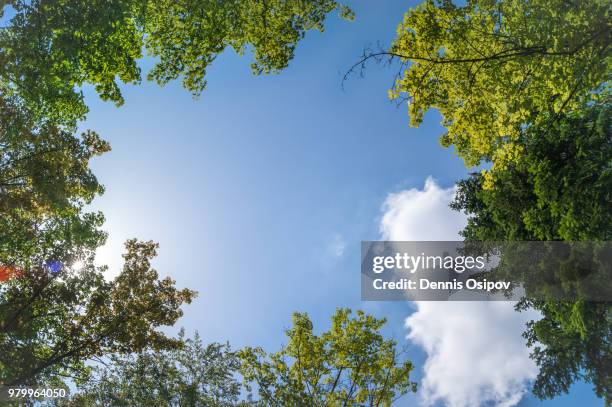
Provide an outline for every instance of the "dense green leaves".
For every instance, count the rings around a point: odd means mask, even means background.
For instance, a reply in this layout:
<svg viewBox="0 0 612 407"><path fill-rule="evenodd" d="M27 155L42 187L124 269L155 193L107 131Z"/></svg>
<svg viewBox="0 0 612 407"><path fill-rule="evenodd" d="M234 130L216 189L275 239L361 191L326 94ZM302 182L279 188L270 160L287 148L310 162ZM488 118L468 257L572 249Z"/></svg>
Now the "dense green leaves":
<svg viewBox="0 0 612 407"><path fill-rule="evenodd" d="M76 264L73 259L60 259L48 256L43 246L37 255L28 255L23 264L16 264L24 273L19 277L0 284L0 344L3 350L0 354L0 382L7 384L34 384L64 375L82 377L88 373L84 361L116 352L134 352L149 348L160 349L176 347L180 342L168 337L158 330L159 326L172 325L182 314L179 306L192 300L194 291L176 289L171 279L158 280L158 273L150 267L150 261L155 255L156 244L131 240L126 243L125 265L118 277L111 281L105 279L102 271L92 264L92 252L80 251L88 256Z"/></svg>
<svg viewBox="0 0 612 407"><path fill-rule="evenodd" d="M525 151L505 169L496 171L492 178L495 188L482 190L483 178L480 173L460 182L454 208L467 211L470 216L463 234L469 240L612 240L612 166L612 139L611 106L606 100L586 108L566 114L547 126L531 126L524 130L519 139Z"/></svg>
<svg viewBox="0 0 612 407"><path fill-rule="evenodd" d="M133 20L132 8L135 2L125 1L92 1L83 2L66 0L44 1L12 1L12 17L4 29L0 30L0 49L4 64L0 74L0 84L3 93L17 96L25 106L34 111L39 119L73 125L77 119L82 119L87 111L83 101L83 95L76 89L85 83L94 84L102 99L123 102L115 78L127 83L139 81L140 73L135 60L141 57L142 40Z"/></svg>
<svg viewBox="0 0 612 407"><path fill-rule="evenodd" d="M179 337L183 344L175 349L153 352L149 351L127 356L115 355L95 368L92 377L81 385L77 394L68 401L57 403L61 406L114 406L121 407L178 406L226 407L239 405L240 385L235 376L239 367L239 361L235 353L230 350L229 345L215 343L204 345L196 332L194 338L185 339L183 331Z"/></svg>
<svg viewBox="0 0 612 407"><path fill-rule="evenodd" d="M610 240L612 235L612 133L609 101L605 101L565 114L548 127L531 126L523 131L520 138L525 151L513 163L493 174L493 189L482 189L483 178L479 173L460 182L456 199L452 206L469 214L468 224L463 233L467 240L564 240L569 241ZM519 304L518 309L534 308L542 314L542 318L529 324L525 335L530 346L534 347L533 357L540 367L540 373L534 385L534 393L541 397L552 397L567 391L575 380L584 379L594 384L596 394L612 403L612 308L610 303L599 303L582 300L571 302L527 298ZM560 270L551 270L557 279L563 275Z"/></svg>
<svg viewBox="0 0 612 407"><path fill-rule="evenodd" d="M255 384L262 405L269 406L390 406L392 401L410 391L416 391L416 384L409 381L409 375L413 368L411 361L401 361L394 340L385 340L379 332L385 322L359 311L353 318L349 309L339 309L332 318L332 328L318 336L314 333L312 322L306 314L295 313L293 317L293 327L286 332L289 343L276 353L267 354L260 348L247 348L239 352L242 363L241 371L246 381Z"/></svg>
<svg viewBox="0 0 612 407"><path fill-rule="evenodd" d="M205 77L206 69L212 62L227 46L242 54L250 47L255 60L252 66L254 74L277 72L285 68L293 57L297 44L308 30L324 30L323 23L327 14L338 8L344 17L351 17L350 11L333 0L302 1L296 0L232 0L219 2L215 0L190 0L177 2L168 0L150 2L145 19L144 29L146 34L144 42L149 55L159 56L160 61L150 73L148 77L162 84L182 76L184 87L197 95L206 85Z"/></svg>
<svg viewBox="0 0 612 407"><path fill-rule="evenodd" d="M406 65L405 71L398 78L390 96L408 100L411 125L419 125L426 111L434 107L441 112L447 132L441 139L445 146L453 145L469 167L484 160L492 160L495 168L504 166L519 157L524 147L519 140L522 128L581 105L608 80L612 60L610 56L610 35L611 31L610 5L607 0L580 1L548 0L469 0L465 6L458 6L449 1L427 0L406 14L403 23L399 26L397 37L388 53L401 59Z"/></svg>
<svg viewBox="0 0 612 407"><path fill-rule="evenodd" d="M85 83L94 85L102 99L121 104L123 99L118 82L137 83L142 79L138 61L145 53L156 58L157 63L147 77L162 84L181 77L185 88L197 95L204 89L206 69L219 54L230 46L242 54L250 48L254 55L253 69L255 73L276 72L284 68L293 57L296 45L308 30L322 30L326 14L338 8L343 16L351 17L350 11L331 0L304 1L300 0L156 1L114 0L75 1L69 0L16 0L11 2L12 8L4 7L8 23L0 32L0 56L3 66L0 70L0 92L17 98L40 119L72 126L88 112L80 89Z"/></svg>
<svg viewBox="0 0 612 407"><path fill-rule="evenodd" d="M63 375L78 376L86 375L85 360L112 352L131 352L150 347L161 348L176 346L177 341L166 337L158 330L160 326L173 324L181 315L180 305L191 301L195 293L189 290L178 290L171 279L159 280L156 272L150 268L150 260L155 254L156 244L133 241L127 242L124 269L114 281L106 281L102 270L93 265L94 250L105 241L105 233L100 230L104 219L100 213L88 213L83 209L103 189L88 166L92 158L109 150L109 145L91 131L76 136L50 122L40 122L13 98L0 98L0 266L17 271L15 278L0 283L0 383L15 384L33 384L57 379Z"/></svg>
<svg viewBox="0 0 612 407"><path fill-rule="evenodd" d="M570 387L575 381L582 380L592 383L596 394L605 400L606 407L612 405L612 337L612 306L608 303L598 303L582 301L570 302L525 300L518 305L519 310L532 308L540 311L543 317L539 320L531 322L524 334L529 346L534 347L532 357L541 369L535 382L533 391L539 398L552 398L569 391Z"/></svg>
<svg viewBox="0 0 612 407"><path fill-rule="evenodd" d="M6 213L14 209L39 214L66 210L73 205L90 203L96 194L102 193L103 189L89 168L89 161L94 157L110 150L109 144L100 139L96 133L88 131L78 137L52 124L37 122L31 114L18 106L14 100L0 97L0 211Z"/></svg>

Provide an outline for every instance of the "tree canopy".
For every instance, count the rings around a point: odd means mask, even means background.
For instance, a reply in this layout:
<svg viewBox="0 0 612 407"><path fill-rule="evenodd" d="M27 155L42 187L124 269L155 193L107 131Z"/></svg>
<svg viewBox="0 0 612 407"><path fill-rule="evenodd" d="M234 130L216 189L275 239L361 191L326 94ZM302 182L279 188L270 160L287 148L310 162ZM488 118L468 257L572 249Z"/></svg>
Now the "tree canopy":
<svg viewBox="0 0 612 407"><path fill-rule="evenodd" d="M405 68L396 81L390 97L408 101L411 125L420 125L426 111L433 108L440 111L446 131L441 140L444 146L453 146L469 167L485 161L493 161L493 169L504 166L521 155L524 147L519 140L524 127L536 124L583 105L605 86L611 67L610 43L612 30L609 2L605 0L581 1L549 0L469 0L462 7L448 0L427 0L407 12L390 49L379 54L400 58Z"/></svg>
<svg viewBox="0 0 612 407"><path fill-rule="evenodd" d="M239 360L228 344L212 343L205 346L197 332L193 338L186 338L182 330L179 336L182 346L173 349L158 351L146 351L125 356L115 355L95 368L92 376L80 385L76 394L67 401L59 400L59 406L113 406L138 407L161 406L190 406L225 407L241 405L239 401L241 387L236 376L239 366Z"/></svg>
<svg viewBox="0 0 612 407"><path fill-rule="evenodd" d="M12 0L2 2L4 17L8 22L0 31L0 92L17 98L41 120L74 126L87 112L81 87L86 84L93 85L102 99L120 104L124 102L118 83L140 83L142 71L138 64L144 53L155 58L156 64L146 77L161 84L180 78L185 88L196 95L206 87L206 70L218 55L229 47L242 54L251 49L254 57L253 73L276 72L285 68L294 55L297 44L309 30L323 30L326 15L336 9L345 17L352 18L352 11L332 0L303 1L299 0L231 0L225 1L199 0L173 1L99 0L82 2L62 0Z"/></svg>
<svg viewBox="0 0 612 407"><path fill-rule="evenodd" d="M462 233L468 241L540 240L591 241L611 240L612 232L612 215L609 210L612 199L612 170L610 166L612 153L612 134L609 100L563 114L551 127L530 126L520 135L525 150L513 163L493 174L494 188L482 189L483 177L479 173L459 182L457 195L452 207L467 212L468 224ZM532 356L541 369L534 385L534 393L540 397L550 398L567 391L576 380L586 380L593 383L597 395L604 398L608 406L612 401L612 307L610 302L595 302L580 298L576 301L559 301L554 299L525 297L518 305L518 310L537 309L543 318L529 323L524 335L533 349ZM557 279L563 275L559 270L552 270Z"/></svg>
<svg viewBox="0 0 612 407"><path fill-rule="evenodd" d="M0 380L3 384L34 384L69 376L80 376L88 373L84 361L112 352L130 352L149 347L162 348L176 346L177 342L158 331L160 326L173 324L181 315L180 305L190 302L195 292L176 289L171 279L159 280L156 271L150 268L150 261L155 255L156 245L151 242L127 241L124 269L114 281L106 281L103 269L93 265L95 249L104 243L106 235L100 229L104 219L101 213L88 213L85 206L104 190L88 167L92 158L109 150L109 146L93 132L87 131L79 136L50 122L40 122L14 98L0 96L0 267L13 271L6 281L0 281Z"/></svg>
<svg viewBox="0 0 612 407"><path fill-rule="evenodd" d="M95 249L104 243L106 234L100 229L104 220L102 213L87 213L85 207L104 190L89 168L90 159L109 150L110 146L91 130L76 136L77 123L88 113L81 88L92 84L102 99L120 104L124 103L119 84L141 82L140 58L151 55L156 63L146 77L161 84L180 78L185 88L196 96L206 87L206 68L228 47L241 54L252 51L254 58L252 67L255 74L277 72L285 68L294 55L295 48L308 30L323 30L326 15L337 9L343 17L351 18L351 11L332 0L302 1L298 0L168 1L145 1L123 0L77 2L62 0L7 0L0 3L3 25L0 29L0 227L0 268L7 281L0 282L0 384L28 384L69 376L83 377L88 372L84 361L111 353L174 348L181 342L163 335L158 327L174 324L181 314L181 304L189 303L196 293L175 288L171 278L160 280L150 264L157 247L153 242L127 241L124 268L115 281L106 281L103 268L94 266Z"/></svg>
<svg viewBox="0 0 612 407"><path fill-rule="evenodd" d="M610 119L611 108L610 101L606 98L599 103L567 113L546 126L532 125L523 131L519 139L525 151L505 168L495 172L492 177L495 188L488 190L482 188L484 181L480 174L474 174L468 179L459 182L456 200L451 206L458 210L465 210L469 216L467 226L462 233L468 240L612 240L612 214L609 209L612 198L612 169L610 165L612 154L612 125Z"/></svg>
<svg viewBox="0 0 612 407"><path fill-rule="evenodd" d="M273 406L390 406L394 400L410 391L416 391L416 383L411 382L409 377L414 365L409 361L402 361L394 341L385 339L379 332L385 323L385 319L377 319L359 310L353 318L349 309L338 309L332 318L332 328L318 336L313 332L313 325L307 314L297 313L293 314L293 327L286 331L288 342L279 352L268 354L260 348L246 348L240 351L241 372L246 382L255 384L262 405Z"/></svg>
<svg viewBox="0 0 612 407"><path fill-rule="evenodd" d="M39 384L51 379L64 377L81 378L88 374L88 369L83 362L112 353L129 353L149 348L162 349L176 347L180 342L163 334L158 327L173 324L182 314L181 305L190 302L195 293L188 289L178 290L170 278L159 280L157 272L150 267L150 260L155 254L155 243L132 240L126 242L125 265L118 277L111 281L104 279L103 270L93 266L93 254L89 253L82 266L45 255L44 248L35 256L30 255L26 258L27 264L19 268L25 271L22 275L0 285L0 344L3 350L0 356L0 382L6 385Z"/></svg>
<svg viewBox="0 0 612 407"><path fill-rule="evenodd" d="M307 30L323 30L327 15L335 10L348 19L353 13L334 0L187 0L179 1L91 0L3 0L0 5L4 27L0 27L0 270L6 281L0 281L0 384L35 384L73 378L85 386L70 402L76 405L128 404L133 405L233 405L240 402L236 372L260 399L243 403L270 406L390 406L395 399L417 388L408 378L414 366L401 358L395 343L379 334L386 320L340 308L333 317L331 329L317 336L307 314L295 313L286 346L274 354L255 347L232 352L228 346L166 336L159 328L174 324L196 292L176 288L172 278L161 279L150 264L158 245L133 239L126 242L125 266L115 280L106 280L103 268L94 266L95 249L105 242L101 213L88 213L85 206L104 190L89 168L90 160L111 148L92 130L76 135L77 123L87 115L82 87L92 84L102 99L122 105L121 83L138 84L142 79L140 60L149 55L155 63L145 77L162 85L177 79L196 97L206 88L207 68L226 49L253 54L252 72L259 75L284 70ZM612 186L609 89L611 22L609 0L469 0L462 6L447 0L428 0L407 12L390 49L363 57L391 56L403 64L389 96L409 103L410 124L418 126L429 109L439 109L447 131L441 143L454 147L468 166L491 162L493 169L461 181L453 207L470 215L464 234L466 240L609 240L612 233ZM524 298L517 308L536 308L543 319L529 323L525 335L541 370L533 390L539 397L554 397L580 378L592 382L598 395L612 403L611 303L565 302ZM95 382L86 381L93 368L86 361L109 362L110 368L93 369Z"/></svg>
<svg viewBox="0 0 612 407"><path fill-rule="evenodd" d="M587 241L609 240L612 235L612 216L610 208L612 190L609 88L611 23L609 2L601 0L587 2L502 0L471 0L460 6L450 1L427 0L407 13L389 50L365 55L363 61L373 57L389 56L401 60L402 69L390 94L392 98L408 101L411 125L418 126L429 109L438 109L447 132L441 139L443 146L453 146L468 166L492 163L491 168L459 182L456 198L451 207L468 213L468 224L463 233L466 240L485 241L546 240ZM543 318L529 323L525 336L533 350L532 356L541 369L533 390L540 397L553 397L568 390L574 381L581 379L592 382L597 395L612 403L612 387L610 334L612 330L610 304L605 302L540 300L526 297L517 309L536 308Z"/></svg>

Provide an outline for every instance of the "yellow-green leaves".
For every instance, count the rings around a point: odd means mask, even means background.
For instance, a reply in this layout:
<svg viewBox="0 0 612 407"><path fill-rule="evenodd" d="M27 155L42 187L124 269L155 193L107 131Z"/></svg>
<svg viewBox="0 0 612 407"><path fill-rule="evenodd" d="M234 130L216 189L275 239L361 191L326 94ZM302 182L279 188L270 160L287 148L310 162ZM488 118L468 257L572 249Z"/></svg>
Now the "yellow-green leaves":
<svg viewBox="0 0 612 407"><path fill-rule="evenodd" d="M612 146L610 142L612 135L610 102L602 102L559 117L549 126L532 125L524 131L522 145L524 152L514 157L507 168L497 170L492 175L494 187L483 191L479 189L484 182L481 176L474 176L459 183L458 196L455 208L466 212L470 217L463 235L470 240L560 240L573 241L612 240L612 214L610 210L612 189Z"/></svg>
<svg viewBox="0 0 612 407"><path fill-rule="evenodd" d="M522 0L470 1L463 8L448 2L437 3L429 0L406 13L390 52L406 63L406 69L396 82L391 94L392 98L407 98L411 125L418 126L427 110L434 108L442 113L444 126L449 130L442 138L442 145L454 146L469 167L490 159L496 167L504 167L522 153L518 143L525 125L536 123L545 112L555 115L579 106L607 81L611 64L609 44L612 26L609 1L603 0L567 2L559 0Z"/></svg>
<svg viewBox="0 0 612 407"><path fill-rule="evenodd" d="M409 381L409 375L413 368L412 363L401 359L393 340L386 340L379 332L385 322L359 311L353 317L349 309L338 309L332 318L332 328L318 336L314 333L313 325L307 314L295 313L293 317L293 327L286 332L289 342L281 351L268 355L261 348L246 348L238 353L242 361L241 371L246 383L255 383L261 400L267 406L314 406L329 407L352 406L390 406L393 400L409 391L416 391L416 384Z"/></svg>
<svg viewBox="0 0 612 407"><path fill-rule="evenodd" d="M162 84L182 76L184 88L198 95L206 86L205 76L207 67L229 46L242 55L247 49L252 50L254 58L252 69L255 74L278 72L287 66L293 55L297 44L309 30L323 30L323 24L327 14L338 8L343 18L352 19L352 11L333 0L302 1L298 0L230 0L221 2L214 0L190 0L180 2L164 0L149 3L144 28L146 49L151 55L159 57L160 61L149 74L149 78Z"/></svg>

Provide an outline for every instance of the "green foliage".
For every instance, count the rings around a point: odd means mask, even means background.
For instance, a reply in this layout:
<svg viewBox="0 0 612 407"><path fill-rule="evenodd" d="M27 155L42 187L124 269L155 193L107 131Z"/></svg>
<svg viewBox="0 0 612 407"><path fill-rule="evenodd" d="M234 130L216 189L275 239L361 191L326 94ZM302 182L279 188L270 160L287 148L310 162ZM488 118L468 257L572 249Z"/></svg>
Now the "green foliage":
<svg viewBox="0 0 612 407"><path fill-rule="evenodd" d="M3 65L0 71L0 92L15 96L40 119L72 126L88 112L80 89L85 83L94 85L101 98L120 105L124 101L117 82L138 83L142 79L138 61L143 55L143 50L158 61L147 77L162 84L181 77L186 89L197 95L206 87L206 69L228 46L243 54L249 47L254 55L253 72L258 73L276 72L284 68L293 57L296 45L308 30L322 30L326 15L337 8L343 16L351 18L351 11L332 0L288 0L168 1L104 0L82 1L58 0L15 0L10 2L15 15L0 32L0 56Z"/></svg>
<svg viewBox="0 0 612 407"><path fill-rule="evenodd" d="M302 39L306 31L313 30L323 31L323 24L327 14L336 9L349 18L350 14L345 7L332 0L301 1L297 0L233 0L220 2L213 0L189 0L180 2L165 0L150 3L147 11L145 27L145 45L150 55L159 56L160 61L150 73L149 78L162 84L182 76L185 88L197 94L206 87L205 77L206 69L215 58L228 46L241 54L250 46L255 60L251 66L254 74L277 72L285 68L293 57L298 41Z"/></svg>
<svg viewBox="0 0 612 407"><path fill-rule="evenodd" d="M239 405L240 385L234 375L239 369L239 359L227 344L214 343L204 346L197 332L194 337L185 339L183 330L179 335L182 345L178 348L156 352L149 351L127 356L115 355L95 368L92 377L80 386L77 393L67 401L62 401L57 404L63 407L115 406L120 407L179 406L227 407Z"/></svg>
<svg viewBox="0 0 612 407"><path fill-rule="evenodd" d="M452 206L469 214L468 225L462 233L467 240L542 240L591 241L610 240L612 235L612 214L609 209L612 198L612 133L610 123L610 105L607 98L598 103L563 115L547 127L534 125L527 127L521 134L520 139L525 151L513 163L493 174L493 189L482 189L483 177L478 173L460 182L456 199ZM575 380L583 379L593 383L597 395L604 398L609 405L612 401L612 307L610 303L599 303L580 300L572 302L526 298L518 305L519 309L534 308L542 314L542 318L529 324L525 336L533 350L532 356L541 369L534 386L534 393L540 397L552 397L567 391ZM556 271L557 279L562 275L561 270Z"/></svg>
<svg viewBox="0 0 612 407"><path fill-rule="evenodd" d="M443 115L443 125L449 130L442 138L443 146L453 145L469 167L484 161L494 161L494 170L516 160L522 154L521 129L527 125L540 124L542 120L581 106L593 96L592 92L601 88L608 79L611 65L610 50L611 21L609 0L579 1L552 0L469 0L465 6L458 6L447 0L437 2L427 0L407 13L398 29L397 37L387 54L401 59L406 67L390 94L394 98L404 98L408 101L411 125L420 125L425 112L434 107Z"/></svg>
<svg viewBox="0 0 612 407"><path fill-rule="evenodd" d="M84 208L103 189L88 166L92 158L109 150L109 146L90 130L78 137L49 122L40 122L12 98L0 98L0 266L19 270L16 277L0 284L0 384L32 384L59 380L62 375L81 376L87 373L84 361L111 352L131 352L149 347L162 348L176 346L178 342L167 337L157 330L160 326L173 324L181 315L180 305L191 301L195 293L189 290L178 290L171 279L158 280L157 272L150 268L150 260L155 254L156 245L151 242L127 241L124 269L114 281L107 281L103 274L104 270L93 266L94 250L104 242L106 235L100 229L104 219L100 213L85 213Z"/></svg>
<svg viewBox="0 0 612 407"><path fill-rule="evenodd" d="M85 213L83 207L104 190L89 168L89 162L92 158L109 150L109 146L94 133L89 131L78 137L49 123L38 124L33 117L9 98L0 98L0 214L0 265L18 265L23 268L36 267L49 259L69 264L81 256L84 250L92 250L104 242L105 234L99 230L103 220L101 213Z"/></svg>
<svg viewBox="0 0 612 407"><path fill-rule="evenodd" d="M307 314L295 313L293 317L293 327L286 332L289 342L281 351L267 355L261 348L247 348L238 352L242 362L241 371L247 383L255 383L262 405L269 406L390 406L393 400L410 391L416 391L416 383L410 382L409 375L414 366L408 361L400 362L394 341L384 339L379 332L385 322L359 311L355 317L351 317L351 310L339 308L332 318L332 328L318 336L314 333L312 323Z"/></svg>
<svg viewBox="0 0 612 407"><path fill-rule="evenodd" d="M112 352L136 352L147 348L168 349L180 343L158 332L158 327L173 324L181 315L180 306L193 298L193 291L176 289L171 279L158 280L157 272L150 268L150 259L155 255L156 245L150 242L127 241L124 269L114 281L105 281L103 270L93 266L94 250L104 242L105 234L99 229L104 220L101 213L86 213L83 208L104 190L88 167L91 159L111 148L91 130L78 137L72 133L87 111L81 90L84 84L93 84L102 99L121 104L123 100L118 83L137 83L142 79L138 61L146 53L158 59L148 78L162 84L181 77L185 88L197 95L205 88L206 67L229 46L242 54L250 47L255 57L254 73L277 72L287 66L299 41L309 29L321 30L327 14L337 8L348 18L351 12L332 0L302 1L297 0L173 1L96 0L92 1L43 0L15 0L0 3L6 25L0 29L0 235L0 265L19 270L19 277L0 285L0 383L33 383L66 375L86 375L85 360ZM84 262L82 269L73 265Z"/></svg>
<svg viewBox="0 0 612 407"><path fill-rule="evenodd" d="M429 1L409 12L400 28L392 52L411 64L397 81L392 96L409 98L411 123L418 126L428 108L439 108L449 132L441 138L444 145L454 145L469 166L493 160L493 171L477 174L460 182L453 208L464 211L470 216L463 234L466 240L485 241L525 240L610 240L612 233L612 187L610 109L607 84L610 68L610 7L607 1L578 2L509 0L505 1L470 1L462 8L445 1L437 5ZM542 313L542 319L531 323L525 333L541 371L533 388L538 397L552 397L567 390L575 380L584 379L593 383L596 394L610 402L612 398L612 352L610 341L612 321L610 304L583 301L565 302L525 298L518 309L534 308Z"/></svg>
<svg viewBox="0 0 612 407"><path fill-rule="evenodd" d="M147 348L162 349L176 347L181 341L169 338L157 329L161 326L172 325L182 314L180 306L191 301L195 293L189 289L177 290L170 278L158 280L157 272L150 267L150 261L155 255L156 243L131 240L126 243L125 265L118 277L111 281L104 279L103 270L93 266L93 254L83 249L80 255L87 255L79 269L69 258L60 260L49 256L45 246L35 255L29 254L17 267L24 271L20 277L0 284L0 345L3 350L0 356L0 382L8 385L41 383L62 376L82 378L88 374L84 361L116 352L136 352ZM46 259L54 259L52 264Z"/></svg>
<svg viewBox="0 0 612 407"><path fill-rule="evenodd" d="M88 166L91 159L110 150L110 146L91 130L78 137L49 123L39 123L26 111L18 107L14 100L0 97L0 122L2 126L0 133L0 211L8 212L16 208L34 214L65 211L71 206L82 203L89 204L96 194L103 192L103 188L98 182Z"/></svg>
<svg viewBox="0 0 612 407"><path fill-rule="evenodd" d="M596 394L604 400L606 406L612 405L612 327L612 306L608 303L602 303L579 301L574 302L540 301L526 299L517 305L519 310L531 308L540 311L543 316L540 320L530 322L524 334L529 347L533 347L532 357L540 368L533 390L535 395L541 398L552 398L560 394L568 392L570 387L575 381L582 380L592 383Z"/></svg>
<svg viewBox="0 0 612 407"><path fill-rule="evenodd" d="M393 400L410 391L416 391L416 384L409 381L409 375L414 366L408 361L400 362L393 341L384 339L379 332L386 321L376 319L360 311L353 318L349 309L339 309L333 317L331 329L319 336L314 334L311 321L306 314L294 313L293 327L286 332L290 342L280 352L268 355L260 348L246 348L237 352L231 351L228 345L214 343L204 346L197 332L193 339L185 339L183 330L178 336L183 346L161 351L147 351L126 356L116 355L94 368L91 376L80 382L77 393L68 400L57 403L61 407L120 406L260 406L390 406ZM241 398L241 388L236 377L238 373L242 374L246 389L250 392L254 383L260 398L257 402L251 396Z"/></svg>
<svg viewBox="0 0 612 407"><path fill-rule="evenodd" d="M569 113L545 127L534 125L529 127L522 132L520 139L525 151L508 167L493 174L494 189L482 189L483 179L480 173L460 182L456 200L452 205L455 209L464 210L470 215L467 226L462 233L469 240L612 240L612 213L609 206L612 201L612 138L611 107L607 99L590 107Z"/></svg>
<svg viewBox="0 0 612 407"><path fill-rule="evenodd" d="M93 264L94 250L104 242L105 235L100 229L104 219L101 213L86 213L84 209L103 189L89 168L89 160L111 148L91 130L75 137L76 124L88 113L82 94L82 86L92 84L102 99L123 104L119 83L139 83L142 77L138 61L146 53L158 62L146 77L161 84L181 78L185 88L197 96L206 86L206 69L228 46L243 55L248 49L254 53L253 73L275 73L288 66L298 43L310 29L322 31L326 15L337 9L344 18L352 18L352 11L332 0L303 1L299 0L161 1L107 0L80 1L58 0L13 0L0 2L4 25L0 30L0 245L0 266L18 270L17 277L0 285L0 383L15 384L57 381L63 375L82 377L88 373L84 362L114 352L136 352L150 348L167 350L181 343L160 333L159 326L172 325L181 315L180 305L191 302L195 292L175 289L172 279L159 280L156 271L150 268L150 259L155 255L156 245L150 242L127 241L124 269L116 279L108 282Z"/></svg>

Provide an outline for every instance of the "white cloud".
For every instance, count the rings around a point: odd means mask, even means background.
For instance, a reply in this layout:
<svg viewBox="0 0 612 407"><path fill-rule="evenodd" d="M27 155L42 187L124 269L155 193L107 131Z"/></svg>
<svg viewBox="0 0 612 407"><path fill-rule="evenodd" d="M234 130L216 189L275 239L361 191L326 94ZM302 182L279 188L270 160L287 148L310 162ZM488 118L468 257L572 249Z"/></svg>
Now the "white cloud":
<svg viewBox="0 0 612 407"><path fill-rule="evenodd" d="M410 330L408 338L423 348L428 355L424 368L424 375L420 391L424 404L430 405L439 400L449 407L480 406L487 403L507 407L516 405L528 389L529 381L535 378L538 371L521 336L526 322L535 316L514 311L513 303L495 301L491 302L419 302L417 311L406 319L406 327Z"/></svg>
<svg viewBox="0 0 612 407"><path fill-rule="evenodd" d="M451 210L448 206L455 193L455 188L444 189L439 186L432 177L427 177L423 191L416 188L389 194L383 205L383 215L380 225L380 232L383 239L399 241L460 240L458 233L466 224L466 217L461 213Z"/></svg>
<svg viewBox="0 0 612 407"><path fill-rule="evenodd" d="M427 355L423 371L424 376L419 391L423 404L428 405L440 402L450 407L464 407L491 404L501 407L508 407L516 405L528 389L529 381L537 376L537 367L529 357L529 351L521 335L525 327L525 322L538 316L533 313L517 313L510 302L416 302L417 310L405 320L409 339L423 348ZM383 206L383 216L380 223L380 232L384 240L460 240L458 232L466 223L465 215L451 210L448 206L455 193L455 188L441 188L430 176L425 183L424 189L411 189L388 195Z"/></svg>

